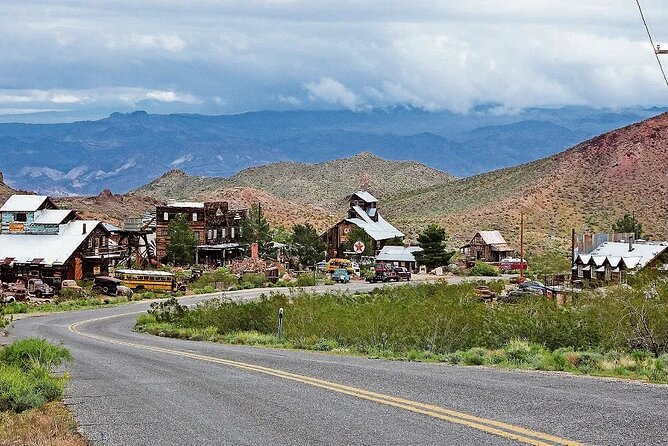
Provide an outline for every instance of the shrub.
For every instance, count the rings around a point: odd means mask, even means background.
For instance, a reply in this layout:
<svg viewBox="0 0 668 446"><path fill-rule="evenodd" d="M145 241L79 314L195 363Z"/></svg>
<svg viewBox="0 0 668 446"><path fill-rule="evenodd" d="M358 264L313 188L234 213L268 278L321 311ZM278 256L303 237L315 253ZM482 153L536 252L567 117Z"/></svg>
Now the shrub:
<svg viewBox="0 0 668 446"><path fill-rule="evenodd" d="M18 412L38 407L47 402L62 398L66 378L50 375L51 370L65 361L70 359L69 351L62 347L51 344L42 339L27 339L17 341L0 351L0 411L12 410Z"/></svg>
<svg viewBox="0 0 668 446"><path fill-rule="evenodd" d="M484 262L477 261L474 266L470 270L470 275L475 276L498 276L499 272L498 268L492 265L488 264Z"/></svg>
<svg viewBox="0 0 668 446"><path fill-rule="evenodd" d="M21 302L13 302L9 304L8 304L3 307L2 308L2 313L7 314L12 314L27 313L28 311L28 307L25 303Z"/></svg>
<svg viewBox="0 0 668 446"><path fill-rule="evenodd" d="M65 348L61 346L51 344L44 339L31 338L17 341L0 351L0 362L9 365L18 367L24 371L40 368L50 371L54 368L71 359L69 351Z"/></svg>
<svg viewBox="0 0 668 446"><path fill-rule="evenodd" d="M297 286L303 287L314 286L316 285L316 279L314 275L312 274L302 274L298 276L297 281Z"/></svg>
<svg viewBox="0 0 668 446"><path fill-rule="evenodd" d="M267 281L266 276L261 273L245 273L242 277L242 285L247 284L251 284L255 287L262 287Z"/></svg>

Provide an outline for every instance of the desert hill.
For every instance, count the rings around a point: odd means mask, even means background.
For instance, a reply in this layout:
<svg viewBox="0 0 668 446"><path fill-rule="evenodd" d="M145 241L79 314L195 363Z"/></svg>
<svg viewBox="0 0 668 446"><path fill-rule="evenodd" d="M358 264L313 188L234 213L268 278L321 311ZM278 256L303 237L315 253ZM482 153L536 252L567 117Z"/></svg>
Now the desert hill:
<svg viewBox="0 0 668 446"><path fill-rule="evenodd" d="M520 211L525 213L527 239L529 246L544 248L567 245L571 228L578 230L609 231L613 223L627 211L632 211L643 224L646 234L653 239L668 239L668 221L664 218L668 207L668 176L666 162L668 158L668 113L595 137L559 154L530 163L431 187L392 198L383 205L391 218L405 228L415 230L428 221L436 221L446 226L455 240L464 241L479 229L501 229L512 243L518 244Z"/></svg>
<svg viewBox="0 0 668 446"><path fill-rule="evenodd" d="M332 211L340 210L345 204L345 197L364 183L368 183L368 189L382 199L408 191L453 181L453 176L413 161L397 161L385 160L367 152L363 152L353 157L312 164L282 162L246 169L229 178L211 178L191 176L180 170L172 170L154 181L133 191L135 194L149 196L163 200L170 198L181 199L196 197L214 197L219 194L227 195L226 189L233 187L247 187L267 191L280 198L309 206L316 206Z"/></svg>

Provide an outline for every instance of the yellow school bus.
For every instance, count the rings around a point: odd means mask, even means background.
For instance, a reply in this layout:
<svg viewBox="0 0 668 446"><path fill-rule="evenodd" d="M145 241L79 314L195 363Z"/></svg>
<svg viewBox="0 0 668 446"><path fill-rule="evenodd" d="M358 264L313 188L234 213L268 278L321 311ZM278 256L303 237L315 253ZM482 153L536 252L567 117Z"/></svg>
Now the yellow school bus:
<svg viewBox="0 0 668 446"><path fill-rule="evenodd" d="M352 261L345 259L338 258L334 258L329 260L326 264L325 272L332 272L338 269L346 269L349 273L353 274L353 268Z"/></svg>
<svg viewBox="0 0 668 446"><path fill-rule="evenodd" d="M120 269L115 271L115 277L121 280L123 285L135 290L145 290L169 292L177 291L178 286L174 274L166 271Z"/></svg>

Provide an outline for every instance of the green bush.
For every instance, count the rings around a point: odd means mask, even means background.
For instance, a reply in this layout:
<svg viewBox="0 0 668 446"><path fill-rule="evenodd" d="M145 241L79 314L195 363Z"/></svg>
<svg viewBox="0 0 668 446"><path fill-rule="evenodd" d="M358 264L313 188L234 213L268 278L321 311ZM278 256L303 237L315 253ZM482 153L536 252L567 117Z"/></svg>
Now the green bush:
<svg viewBox="0 0 668 446"><path fill-rule="evenodd" d="M470 270L470 275L475 276L498 276L499 272L498 268L492 265L488 264L484 262L477 261L474 266Z"/></svg>
<svg viewBox="0 0 668 446"><path fill-rule="evenodd" d="M313 274L309 273L305 274L302 274L298 276L297 281L297 286L303 287L314 286L316 285L316 278Z"/></svg>
<svg viewBox="0 0 668 446"><path fill-rule="evenodd" d="M42 339L27 339L17 341L0 351L0 411L12 410L18 412L38 407L47 402L62 398L66 378L51 375L51 370L65 361L70 359L70 354L65 348L51 344Z"/></svg>
<svg viewBox="0 0 668 446"><path fill-rule="evenodd" d="M261 287L268 281L265 275L261 273L247 273L242 276L241 283L242 281L242 286L247 284L251 284L252 286L251 288L255 287L256 288Z"/></svg>
<svg viewBox="0 0 668 446"><path fill-rule="evenodd" d="M38 368L42 368L49 371L67 361L71 359L69 351L62 346L51 344L43 339L29 338L22 340L16 341L0 351L0 362L9 365L18 367L22 370L27 371Z"/></svg>
<svg viewBox="0 0 668 446"><path fill-rule="evenodd" d="M13 302L2 307L0 307L1 312L8 315L11 314L28 313L28 307L25 303L21 302Z"/></svg>

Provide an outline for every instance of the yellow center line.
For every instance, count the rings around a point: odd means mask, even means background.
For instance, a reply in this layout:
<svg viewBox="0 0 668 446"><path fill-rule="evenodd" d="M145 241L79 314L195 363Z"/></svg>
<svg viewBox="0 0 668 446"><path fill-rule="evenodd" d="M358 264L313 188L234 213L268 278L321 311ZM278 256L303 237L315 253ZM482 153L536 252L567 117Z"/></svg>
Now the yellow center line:
<svg viewBox="0 0 668 446"><path fill-rule="evenodd" d="M224 359L200 354L189 351L177 350L120 340L82 332L77 328L81 325L101 320L134 314L143 313L143 311L102 317L86 320L71 324L67 327L71 332L103 342L174 355L224 365L294 381L335 392L428 416L448 422L462 425L494 435L513 440L521 443L539 446L552 446L556 445L571 446L582 446L581 443L525 428L491 419L483 418L429 404L422 403L366 390L316 378L252 364Z"/></svg>

